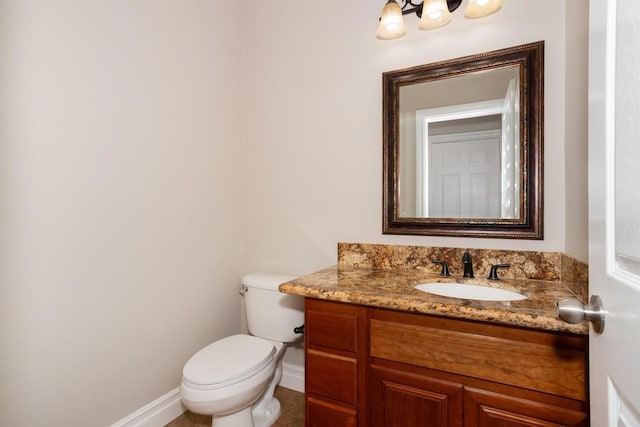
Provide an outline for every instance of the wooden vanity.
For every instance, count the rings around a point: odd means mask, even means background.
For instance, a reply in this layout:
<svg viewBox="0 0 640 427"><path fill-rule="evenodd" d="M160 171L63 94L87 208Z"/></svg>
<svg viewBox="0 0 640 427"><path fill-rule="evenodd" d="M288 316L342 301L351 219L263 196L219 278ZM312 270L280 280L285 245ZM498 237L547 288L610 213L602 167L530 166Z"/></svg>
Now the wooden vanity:
<svg viewBox="0 0 640 427"><path fill-rule="evenodd" d="M412 427L457 426L514 427L589 426L588 378L588 324L571 325L556 319L555 302L573 293L560 281L512 279L489 282L474 278L473 283L512 290L526 296L526 300L506 302L466 300L439 296L415 290L415 284L440 280L466 283L465 279L445 278L423 268L401 269L362 268L338 265L280 285L281 292L305 296L305 326L306 426L321 427Z"/></svg>
<svg viewBox="0 0 640 427"><path fill-rule="evenodd" d="M587 371L587 337L573 334L531 330L487 323L420 314L307 298L305 303L306 387L306 426L396 426L400 427L421 426L588 426Z"/></svg>

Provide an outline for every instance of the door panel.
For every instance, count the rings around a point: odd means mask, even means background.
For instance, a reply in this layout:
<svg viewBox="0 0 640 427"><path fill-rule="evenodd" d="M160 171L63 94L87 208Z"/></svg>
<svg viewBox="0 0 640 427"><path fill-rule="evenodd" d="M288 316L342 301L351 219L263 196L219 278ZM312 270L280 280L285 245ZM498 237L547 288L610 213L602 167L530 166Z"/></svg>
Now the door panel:
<svg viewBox="0 0 640 427"><path fill-rule="evenodd" d="M500 135L496 132L494 136L489 132L471 132L467 134L448 135L441 140L436 136L430 144L430 163L428 205L428 217L459 218L500 218Z"/></svg>
<svg viewBox="0 0 640 427"><path fill-rule="evenodd" d="M558 427L562 426L581 427L587 427L587 414L537 402L488 391L465 387L464 398L464 415L465 427Z"/></svg>
<svg viewBox="0 0 640 427"><path fill-rule="evenodd" d="M605 326L602 334L590 333L590 358L591 408L592 426L640 426L640 380L637 358L640 351L640 269L640 143L637 139L640 134L640 59L638 53L638 32L640 28L640 3L636 0L590 0L589 91L589 246L590 292L601 296L606 312Z"/></svg>
<svg viewBox="0 0 640 427"><path fill-rule="evenodd" d="M462 427L462 385L438 379L374 365L371 370L370 402L371 420L371 426L388 427Z"/></svg>

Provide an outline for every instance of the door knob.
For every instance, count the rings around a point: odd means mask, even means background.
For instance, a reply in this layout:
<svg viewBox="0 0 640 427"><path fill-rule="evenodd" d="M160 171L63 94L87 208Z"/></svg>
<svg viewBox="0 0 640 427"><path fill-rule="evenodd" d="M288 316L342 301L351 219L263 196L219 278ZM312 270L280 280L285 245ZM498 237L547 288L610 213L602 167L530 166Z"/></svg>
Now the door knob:
<svg viewBox="0 0 640 427"><path fill-rule="evenodd" d="M586 320L591 322L594 332L599 334L603 332L605 321L605 311L600 297L596 295L592 295L588 304L584 304L576 298L570 297L560 299L557 303L557 314L560 319L568 323L576 324Z"/></svg>

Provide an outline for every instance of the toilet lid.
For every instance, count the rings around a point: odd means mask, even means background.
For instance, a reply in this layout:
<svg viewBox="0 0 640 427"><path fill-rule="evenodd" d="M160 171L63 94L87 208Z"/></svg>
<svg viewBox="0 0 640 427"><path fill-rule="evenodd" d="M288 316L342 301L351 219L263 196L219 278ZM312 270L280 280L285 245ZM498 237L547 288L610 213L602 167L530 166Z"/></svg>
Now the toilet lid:
<svg viewBox="0 0 640 427"><path fill-rule="evenodd" d="M251 376L265 368L274 358L276 350L272 341L248 335L239 334L224 338L209 345L192 356L183 369L183 378L190 383L197 385L204 385L219 386L223 383L232 383L240 381Z"/></svg>

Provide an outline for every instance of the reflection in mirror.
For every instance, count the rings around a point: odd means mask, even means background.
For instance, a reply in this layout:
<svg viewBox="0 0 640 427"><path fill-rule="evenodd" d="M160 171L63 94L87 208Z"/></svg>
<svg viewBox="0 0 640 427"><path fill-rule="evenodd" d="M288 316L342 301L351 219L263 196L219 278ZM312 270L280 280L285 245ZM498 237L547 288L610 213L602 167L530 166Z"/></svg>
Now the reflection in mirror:
<svg viewBox="0 0 640 427"><path fill-rule="evenodd" d="M401 87L399 100L400 152L400 217L447 218L517 218L519 214L519 146L519 95L519 68L514 66L473 73L454 79L441 80Z"/></svg>
<svg viewBox="0 0 640 427"><path fill-rule="evenodd" d="M543 41L527 45L390 72L383 74L384 146L383 233L542 239L542 175Z"/></svg>

